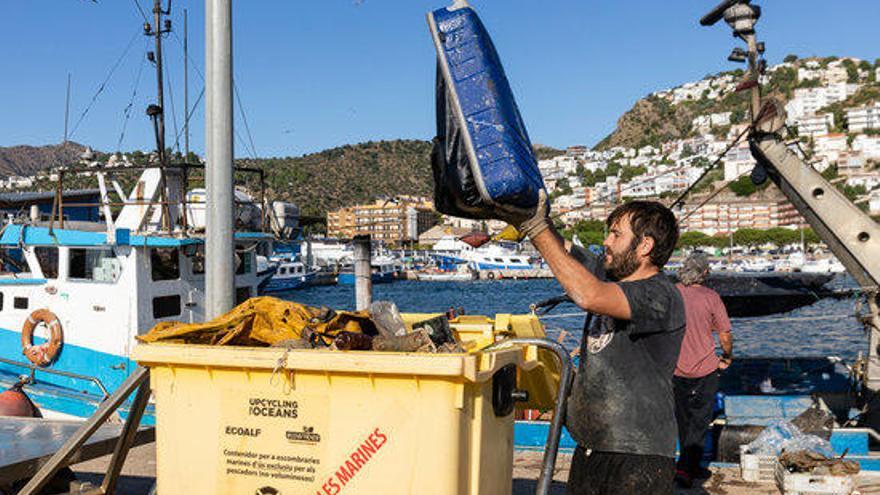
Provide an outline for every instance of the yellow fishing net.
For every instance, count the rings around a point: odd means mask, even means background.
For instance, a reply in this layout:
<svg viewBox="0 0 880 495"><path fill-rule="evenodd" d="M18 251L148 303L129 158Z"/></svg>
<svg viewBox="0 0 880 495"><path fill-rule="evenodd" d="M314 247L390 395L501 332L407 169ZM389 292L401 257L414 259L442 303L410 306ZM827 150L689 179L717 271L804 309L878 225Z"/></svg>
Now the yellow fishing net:
<svg viewBox="0 0 880 495"><path fill-rule="evenodd" d="M212 345L268 346L287 340L299 340L305 329L328 345L340 331L349 332L375 334L376 328L366 311L355 312L339 311L312 307L271 297L256 297L248 300L222 316L203 323L161 322L144 335L138 336L138 340L149 343L157 341Z"/></svg>

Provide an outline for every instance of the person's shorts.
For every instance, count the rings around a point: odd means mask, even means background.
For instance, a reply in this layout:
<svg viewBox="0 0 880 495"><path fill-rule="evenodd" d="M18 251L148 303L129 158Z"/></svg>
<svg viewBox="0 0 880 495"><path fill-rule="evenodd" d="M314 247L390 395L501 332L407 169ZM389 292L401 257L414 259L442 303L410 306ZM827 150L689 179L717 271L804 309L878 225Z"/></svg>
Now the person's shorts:
<svg viewBox="0 0 880 495"><path fill-rule="evenodd" d="M573 456L566 493L572 495L672 495L675 466L674 458L654 455L643 455L608 452L591 452L588 456L585 449L578 445Z"/></svg>

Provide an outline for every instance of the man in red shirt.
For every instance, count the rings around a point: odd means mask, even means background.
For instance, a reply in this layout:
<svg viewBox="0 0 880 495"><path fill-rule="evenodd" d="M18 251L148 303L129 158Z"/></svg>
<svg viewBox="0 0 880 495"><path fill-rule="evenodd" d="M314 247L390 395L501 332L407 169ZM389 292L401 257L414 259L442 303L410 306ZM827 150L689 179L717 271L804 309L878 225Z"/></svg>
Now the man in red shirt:
<svg viewBox="0 0 880 495"><path fill-rule="evenodd" d="M711 421L719 379L719 370L727 369L732 359L732 344L731 325L725 308L718 293L702 285L709 273L709 264L706 255L700 252L689 255L679 272L677 286L684 302L686 318L686 328L673 378L673 389L675 401L675 414L678 425L680 454L676 469L676 482L687 489L695 478L709 478L710 472L700 466L704 448L705 436ZM723 353L720 358L716 355L713 331L717 334Z"/></svg>

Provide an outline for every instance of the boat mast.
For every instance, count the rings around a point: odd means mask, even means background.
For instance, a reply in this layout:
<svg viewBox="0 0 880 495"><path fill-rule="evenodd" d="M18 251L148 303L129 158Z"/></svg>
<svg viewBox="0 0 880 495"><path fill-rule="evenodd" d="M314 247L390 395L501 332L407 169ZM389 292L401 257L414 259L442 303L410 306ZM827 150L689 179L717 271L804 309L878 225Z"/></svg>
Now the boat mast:
<svg viewBox="0 0 880 495"><path fill-rule="evenodd" d="M186 163L188 160L190 150L189 143L189 124L188 71L188 10L184 8L184 38L183 42L184 60L184 112L185 119L184 124L184 151L184 162Z"/></svg>
<svg viewBox="0 0 880 495"><path fill-rule="evenodd" d="M163 21L163 16L169 14L170 8L170 0L169 1L169 10L163 10L160 4L161 0L154 0L153 12L154 16L154 27L145 22L144 29L145 35L155 37L155 52L148 53L148 58L154 62L156 70L157 92L157 104L148 106L147 112L150 117L154 119L155 134L159 164L164 167L167 163L165 152L164 93L162 51L162 35L171 32L171 22L168 18Z"/></svg>
<svg viewBox="0 0 880 495"><path fill-rule="evenodd" d="M67 145L68 139L68 133L69 111L70 96L71 80L71 75L72 74L68 73L67 83L66 100L65 111L64 134L63 144Z"/></svg>
<svg viewBox="0 0 880 495"><path fill-rule="evenodd" d="M206 83L205 131L206 147L206 190L207 195L206 230L206 317L210 319L223 314L232 309L235 299L234 281L233 204L233 164L234 158L233 135L232 78L233 64L231 23L232 19L231 0L205 0L206 10Z"/></svg>

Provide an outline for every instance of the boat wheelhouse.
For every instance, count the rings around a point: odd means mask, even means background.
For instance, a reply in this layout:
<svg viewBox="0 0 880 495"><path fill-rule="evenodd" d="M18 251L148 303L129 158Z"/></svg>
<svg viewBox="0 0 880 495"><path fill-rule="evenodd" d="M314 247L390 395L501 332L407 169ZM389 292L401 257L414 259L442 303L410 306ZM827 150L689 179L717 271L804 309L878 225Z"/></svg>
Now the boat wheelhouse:
<svg viewBox="0 0 880 495"><path fill-rule="evenodd" d="M102 396L118 387L136 365L128 358L136 337L163 321L203 322L205 315L205 268L204 241L199 238L150 235L131 235L127 229L117 229L111 238L104 232L9 224L3 228L0 243L8 272L0 276L0 384L7 387L29 373L28 367L35 368L37 382L30 389L44 385L92 400L79 401L73 408L58 404L60 394L46 394L48 403L42 403L43 394L31 394L41 408L79 416L87 414ZM260 279L256 271L255 246L269 239L267 233L236 233L236 253L235 298L239 302L256 295ZM58 337L60 346L49 355L35 358L29 347L49 349ZM27 335L29 325L35 335Z"/></svg>

